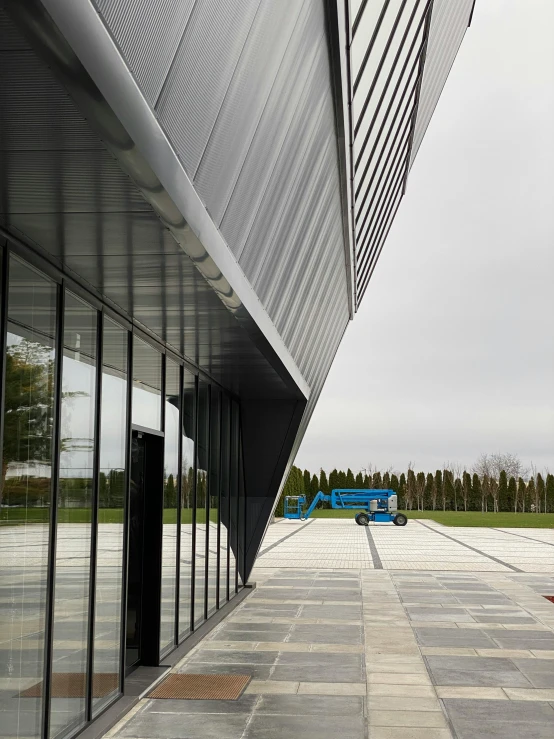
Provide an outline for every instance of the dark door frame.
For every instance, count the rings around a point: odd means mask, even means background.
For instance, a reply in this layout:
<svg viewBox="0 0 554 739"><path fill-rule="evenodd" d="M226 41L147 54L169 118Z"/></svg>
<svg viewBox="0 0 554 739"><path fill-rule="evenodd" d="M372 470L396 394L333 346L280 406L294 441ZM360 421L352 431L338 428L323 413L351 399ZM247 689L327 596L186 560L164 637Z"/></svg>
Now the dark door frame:
<svg viewBox="0 0 554 739"><path fill-rule="evenodd" d="M160 662L161 590L162 576L163 512L164 437L164 433L132 424L132 437L139 436L144 440L144 479L142 561L141 606L140 661L129 668L125 668L127 672L138 666L158 666ZM127 584L130 576L127 572ZM129 560L126 567L129 569Z"/></svg>

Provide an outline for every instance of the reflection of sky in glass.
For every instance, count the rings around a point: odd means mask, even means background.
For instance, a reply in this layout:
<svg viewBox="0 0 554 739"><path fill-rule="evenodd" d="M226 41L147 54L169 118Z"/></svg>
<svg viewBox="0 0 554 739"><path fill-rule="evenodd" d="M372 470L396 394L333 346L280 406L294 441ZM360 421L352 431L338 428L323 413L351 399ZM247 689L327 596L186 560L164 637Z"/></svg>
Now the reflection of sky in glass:
<svg viewBox="0 0 554 739"><path fill-rule="evenodd" d="M102 436L100 454L100 470L107 471L114 469L123 469L125 465L125 443L126 437L125 430L122 426L122 421L126 416L126 380L104 372L102 384Z"/></svg>
<svg viewBox="0 0 554 739"><path fill-rule="evenodd" d="M63 446L60 456L60 477L91 477L92 457L94 445L94 415L93 411L95 399L96 368L89 364L75 360L65 355L63 361L63 383L62 390L63 396L61 420L61 431Z"/></svg>
<svg viewBox="0 0 554 739"><path fill-rule="evenodd" d="M188 469L193 467L194 463L194 441L186 436L183 436L182 445L182 467L183 471L187 471Z"/></svg>
<svg viewBox="0 0 554 739"><path fill-rule="evenodd" d="M179 423L179 413L177 408L172 404L166 402L165 407L165 473L166 479L171 473L175 478L178 473L178 457Z"/></svg>
<svg viewBox="0 0 554 739"><path fill-rule="evenodd" d="M159 391L149 389L134 382L133 386L132 401L132 422L137 425L157 430L161 430L161 396Z"/></svg>

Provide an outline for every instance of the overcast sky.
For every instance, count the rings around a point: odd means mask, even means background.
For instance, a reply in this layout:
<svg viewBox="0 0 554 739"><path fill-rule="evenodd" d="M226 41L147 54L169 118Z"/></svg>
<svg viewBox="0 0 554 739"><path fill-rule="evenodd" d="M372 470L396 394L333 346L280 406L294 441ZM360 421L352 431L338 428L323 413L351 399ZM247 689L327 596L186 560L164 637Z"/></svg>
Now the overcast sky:
<svg viewBox="0 0 554 739"><path fill-rule="evenodd" d="M470 466L481 452L512 452L541 469L554 466L554 0L477 0L475 13L411 173L408 190L361 307L347 331L295 463L312 470L351 467L355 472L371 463L381 468L405 469L410 461L420 470L433 470L450 460Z"/></svg>

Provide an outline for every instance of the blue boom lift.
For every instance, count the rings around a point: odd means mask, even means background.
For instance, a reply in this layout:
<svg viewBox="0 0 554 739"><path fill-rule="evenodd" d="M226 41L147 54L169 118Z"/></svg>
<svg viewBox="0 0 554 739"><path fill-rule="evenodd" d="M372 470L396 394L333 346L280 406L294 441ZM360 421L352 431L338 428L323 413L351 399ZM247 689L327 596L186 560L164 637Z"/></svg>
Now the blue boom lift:
<svg viewBox="0 0 554 739"><path fill-rule="evenodd" d="M286 496L284 500L284 518L305 520L310 517L319 502L330 502L333 509L356 510L365 509L355 514L355 520L358 525L367 526L370 521L377 522L392 522L396 525L403 526L407 525L407 517L403 514L397 512L397 495L393 490L373 489L334 489L329 496L319 491L305 512L304 507L306 500L306 496Z"/></svg>

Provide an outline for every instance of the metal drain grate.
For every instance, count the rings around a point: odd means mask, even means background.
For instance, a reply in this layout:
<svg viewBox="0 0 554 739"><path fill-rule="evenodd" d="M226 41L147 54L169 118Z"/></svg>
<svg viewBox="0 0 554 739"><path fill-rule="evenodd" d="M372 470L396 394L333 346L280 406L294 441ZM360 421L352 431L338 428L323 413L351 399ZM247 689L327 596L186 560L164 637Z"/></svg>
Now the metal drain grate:
<svg viewBox="0 0 554 739"><path fill-rule="evenodd" d="M171 674L149 694L149 698L169 699L230 700L235 700L239 698L251 679L251 675L201 674Z"/></svg>
<svg viewBox="0 0 554 739"><path fill-rule="evenodd" d="M554 603L554 596L545 596L547 595L543 596L543 597L553 603Z"/></svg>
<svg viewBox="0 0 554 739"><path fill-rule="evenodd" d="M53 673L51 684L51 696L54 698L81 698L86 696L86 676L82 673ZM93 676L93 697L98 698L106 696L119 689L119 677L117 673L98 673ZM42 697L43 681L40 682L21 692L20 697Z"/></svg>

